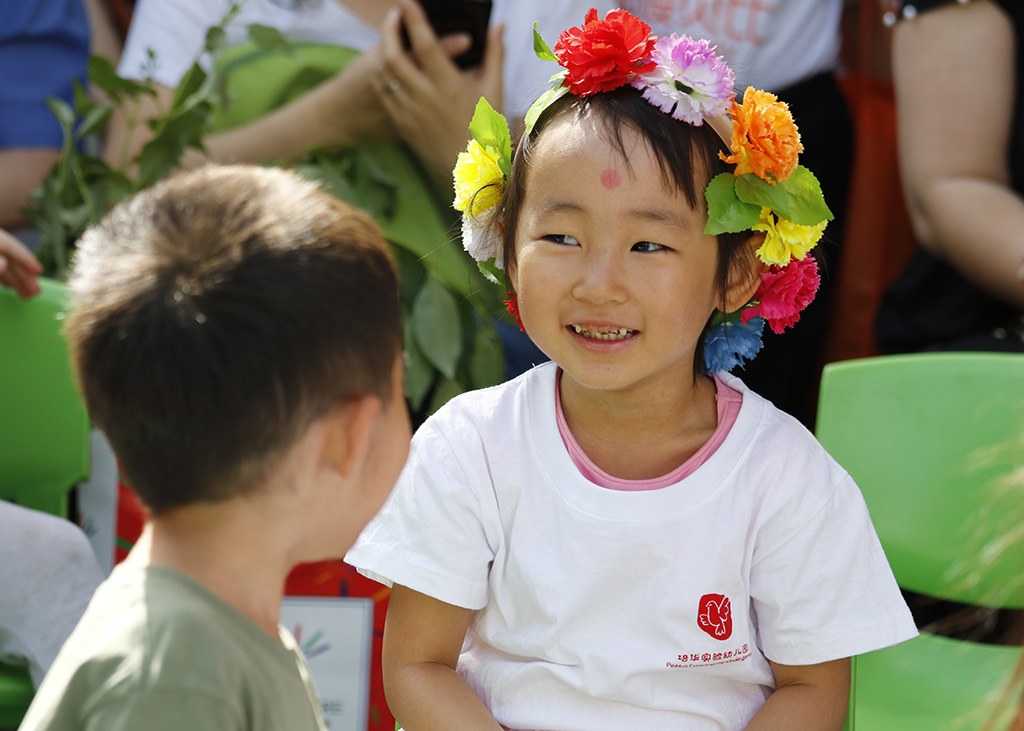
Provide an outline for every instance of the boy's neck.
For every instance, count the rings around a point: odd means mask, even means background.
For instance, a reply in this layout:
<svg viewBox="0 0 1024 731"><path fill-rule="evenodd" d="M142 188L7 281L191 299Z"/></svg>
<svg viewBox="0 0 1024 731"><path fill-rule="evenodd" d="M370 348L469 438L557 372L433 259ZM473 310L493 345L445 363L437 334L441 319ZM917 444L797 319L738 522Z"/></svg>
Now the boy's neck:
<svg viewBox="0 0 1024 731"><path fill-rule="evenodd" d="M717 425L716 392L714 381L708 377L699 377L691 384L668 393L638 398L637 394L596 391L584 388L562 373L559 384L562 407L566 422L576 441L594 464L613 477L630 480L654 479L667 474L690 458L711 438Z"/></svg>
<svg viewBox="0 0 1024 731"><path fill-rule="evenodd" d="M172 568L188 576L246 616L276 640L278 636L278 621L286 578L294 563L288 558L289 548L283 538L285 532L277 530L258 501L236 499L222 503L203 503L175 509L150 520L125 563L139 566L156 565Z"/></svg>

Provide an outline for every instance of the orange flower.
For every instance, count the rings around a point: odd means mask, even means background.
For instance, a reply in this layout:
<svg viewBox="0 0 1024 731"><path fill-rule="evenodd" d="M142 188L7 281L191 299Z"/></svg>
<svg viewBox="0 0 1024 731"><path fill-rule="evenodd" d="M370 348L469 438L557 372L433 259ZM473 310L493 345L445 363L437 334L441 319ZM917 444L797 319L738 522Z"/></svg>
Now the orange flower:
<svg viewBox="0 0 1024 731"><path fill-rule="evenodd" d="M797 129L787 105L778 101L776 95L749 87L744 94L742 105L735 102L730 112L733 122L733 130L730 145L733 154L728 156L718 153L723 161L736 165L734 174L738 176L752 172L764 180L772 184L786 179L797 166L798 156L803 149Z"/></svg>

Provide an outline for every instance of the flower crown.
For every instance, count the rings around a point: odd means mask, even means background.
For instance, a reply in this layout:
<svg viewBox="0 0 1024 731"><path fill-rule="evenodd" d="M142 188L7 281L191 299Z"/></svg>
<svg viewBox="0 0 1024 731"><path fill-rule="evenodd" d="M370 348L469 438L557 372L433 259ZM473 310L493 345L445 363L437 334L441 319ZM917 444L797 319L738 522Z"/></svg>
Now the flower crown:
<svg viewBox="0 0 1024 731"><path fill-rule="evenodd" d="M730 370L754 357L760 349L764 323L778 334L798 322L801 311L814 299L820 281L816 261L809 255L832 216L814 174L797 162L803 145L788 106L769 93L748 87L740 103L734 100L734 74L708 42L683 35L653 36L648 25L624 10L611 10L603 20L591 8L583 25L562 32L553 52L534 28L534 48L539 58L558 62L564 69L552 77L553 86L536 100L524 118L528 135L545 109L567 93L582 97L630 85L641 91L646 100L674 118L698 127L707 122L727 144L731 154L719 153L721 159L735 168L712 179L705 190L708 218L705 233L712 235L750 231L765 233L764 241L756 253L762 265L760 286L748 303L732 314L716 311L705 344L705 371ZM500 239L492 222L511 168L511 139L506 119L481 98L470 126L471 140L454 168L455 208L462 212L463 244L491 282L503 285ZM515 293L505 304L519 323Z"/></svg>

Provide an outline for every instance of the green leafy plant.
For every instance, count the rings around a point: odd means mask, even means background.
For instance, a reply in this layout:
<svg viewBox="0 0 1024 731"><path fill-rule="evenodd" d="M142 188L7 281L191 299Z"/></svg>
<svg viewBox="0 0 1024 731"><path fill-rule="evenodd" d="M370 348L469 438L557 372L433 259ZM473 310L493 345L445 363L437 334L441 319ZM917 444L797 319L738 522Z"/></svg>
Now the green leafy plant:
<svg viewBox="0 0 1024 731"><path fill-rule="evenodd" d="M93 56L88 64L88 82L104 96L103 102L92 98L78 85L73 106L51 99L49 105L62 126L65 140L60 161L32 194L28 216L40 234L40 258L50 275L63 279L76 241L117 202L161 180L178 167L188 148L202 149L216 112L232 103L227 90L231 66L203 68L197 61L181 80L169 106L148 123L153 137L132 160L125 151L115 167L83 149L83 141L103 129L115 112L125 115L130 127L138 123L136 110L141 99L157 96L153 82L122 79L107 60ZM485 281L453 235L439 245L409 237L391 238L400 270L406 358L406 393L415 421L420 421L457 393L501 382L504 377L504 357L492 316L502 310L497 291ZM373 215L387 232L400 182L375 163L372 156L353 150L310 150L299 158L268 163L287 165L308 178L320 181L326 190ZM260 52L289 52L290 44L272 27L249 26L249 39ZM219 25L208 30L204 51L215 56L224 49L224 25L239 9L235 4ZM450 218L450 231L457 231L456 218L439 190L434 192L437 208Z"/></svg>

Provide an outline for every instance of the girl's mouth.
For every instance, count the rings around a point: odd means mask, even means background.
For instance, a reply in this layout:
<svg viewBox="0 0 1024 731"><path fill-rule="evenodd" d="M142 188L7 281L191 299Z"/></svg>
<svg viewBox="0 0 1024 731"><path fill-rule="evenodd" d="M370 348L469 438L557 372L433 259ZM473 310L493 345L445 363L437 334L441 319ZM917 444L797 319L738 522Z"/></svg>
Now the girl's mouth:
<svg viewBox="0 0 1024 731"><path fill-rule="evenodd" d="M569 329L578 335L585 338L606 341L615 341L624 340L636 335L638 331L625 328L611 329L589 329L579 325L574 324L569 326Z"/></svg>

